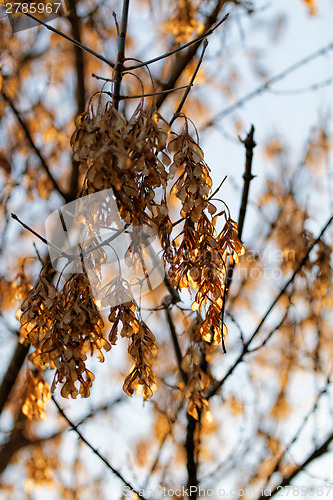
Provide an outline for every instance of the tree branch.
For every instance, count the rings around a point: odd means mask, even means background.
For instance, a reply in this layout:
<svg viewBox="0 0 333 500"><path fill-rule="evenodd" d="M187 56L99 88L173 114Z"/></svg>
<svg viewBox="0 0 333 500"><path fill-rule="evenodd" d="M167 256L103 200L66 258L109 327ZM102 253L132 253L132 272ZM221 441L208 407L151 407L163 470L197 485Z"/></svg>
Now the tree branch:
<svg viewBox="0 0 333 500"><path fill-rule="evenodd" d="M199 409L199 421L195 420L190 414L187 414L187 430L185 446L186 453L187 459L187 473L188 477L187 486L188 489L192 488L189 498L192 500L197 500L197 492L198 478L197 474L198 470L198 464L196 459L195 440L195 434L197 425L200 425L201 416L201 412Z"/></svg>
<svg viewBox="0 0 333 500"><path fill-rule="evenodd" d="M208 41L205 39L202 52L196 67L189 84L186 89L179 105L173 116L170 121L170 126L172 125L175 120L179 115L188 96L195 79L203 60L204 54L208 45Z"/></svg>
<svg viewBox="0 0 333 500"><path fill-rule="evenodd" d="M139 492L139 491L134 488L122 475L118 470L114 468L104 456L100 454L96 448L87 440L79 430L77 425L74 424L66 415L53 396L52 397L53 401L58 410L59 414L63 417L78 436L93 452L106 466L110 470L111 470L114 475L119 479L132 491L141 499L146 500Z"/></svg>
<svg viewBox="0 0 333 500"><path fill-rule="evenodd" d="M243 177L244 181L241 204L240 207L238 221L238 237L242 242L242 236L248 202L250 184L251 180L255 177L252 173L252 169L253 151L256 146L254 139L254 132L255 130L253 125L251 125L251 128L246 138L240 141L245 145L246 154L245 171ZM224 301L226 301L230 286L232 281L234 268L234 262L228 266L225 287L225 292Z"/></svg>
<svg viewBox="0 0 333 500"><path fill-rule="evenodd" d="M229 14L228 12L221 21L217 23L214 27L205 32L204 34L200 35L191 41L171 51L167 52L162 55L152 59L145 62L140 63L124 68L129 71L140 68L161 60L181 51L188 47L189 47L205 39L210 35L228 18Z"/></svg>
<svg viewBox="0 0 333 500"><path fill-rule="evenodd" d="M74 49L76 76L77 83L76 90L77 114L81 114L85 109L85 97L86 93L85 82L85 68L84 53L79 45L75 44ZM68 17L69 21L71 24L72 34L74 39L81 44L81 20L77 14L76 5L76 0L69 0L70 13ZM73 159L72 162L72 170L68 197L70 197L74 200L78 191L79 171L79 162Z"/></svg>
<svg viewBox="0 0 333 500"><path fill-rule="evenodd" d="M327 391L329 387L330 383L330 379L332 375L332 371L331 371L322 390L320 390L312 407L305 416L298 429L292 438L281 453L280 453L274 468L267 478L265 487L262 489L266 489L269 481L273 474L278 471L280 466L281 462L286 454L297 440L303 430L311 415L313 415L318 407L320 401L322 397Z"/></svg>
<svg viewBox="0 0 333 500"><path fill-rule="evenodd" d="M6 403L15 384L20 371L24 363L26 357L29 351L30 344L26 345L18 342L14 353L12 359L6 372L3 378L0 388L0 416Z"/></svg>
<svg viewBox="0 0 333 500"><path fill-rule="evenodd" d="M63 434L67 429L63 429L55 432L52 434L34 439L25 436L25 425L27 420L21 411L20 411L14 427L10 434L8 441L3 444L0 449L0 476L7 467L12 459L14 454L20 450L29 446L33 446L41 444L53 439ZM114 406L124 401L125 397L121 396L108 403L95 408L81 419L77 425L77 427L98 414L98 413L108 411Z"/></svg>
<svg viewBox="0 0 333 500"><path fill-rule="evenodd" d="M333 220L333 215L325 225L322 229L319 235L313 242L310 246L289 280L286 283L272 303L267 310L260 321L257 327L247 342L244 343L242 351L235 362L229 369L224 377L214 385L212 389L207 393L206 399L208 400L216 394L233 372L238 365L238 364L242 362L244 357L249 351L249 347L252 342L260 330L269 315L282 295L285 293L289 285L293 282L295 278L306 262L311 252L316 245L321 239Z"/></svg>
<svg viewBox="0 0 333 500"><path fill-rule="evenodd" d="M44 169L49 177L55 188L58 193L64 198L66 202L69 201L65 193L63 193L57 182L54 178L45 159L42 155L40 151L35 144L27 125L21 116L19 112L11 99L5 94L4 90L1 90L1 94L12 110L16 116L31 146L37 155Z"/></svg>
<svg viewBox="0 0 333 500"><path fill-rule="evenodd" d="M312 454L309 455L307 459L300 464L295 470L295 471L285 478L283 480L275 489L271 491L270 496L271 497L275 495L280 492L281 494L281 488L288 486L297 475L301 472L303 472L306 467L312 462L318 458L329 452L329 446L333 441L333 433L331 433L322 445L318 448L314 450ZM256 500L263 500L268 497L261 496Z"/></svg>
<svg viewBox="0 0 333 500"><path fill-rule="evenodd" d="M25 431L27 419L25 415L20 411L16 420L13 428L10 434L10 437L6 443L2 444L0 451L0 475L4 472L16 452L20 449L31 444L31 440L25 435Z"/></svg>
<svg viewBox="0 0 333 500"><path fill-rule="evenodd" d="M282 80L290 74L302 67L306 65L317 58L326 54L333 49L333 43L330 43L317 51L309 55L290 66L281 72L274 76L258 87L240 99L235 103L216 114L216 115L207 122L201 126L200 131L213 126L216 121L224 118L232 113L237 109L267 90L271 86L275 83Z"/></svg>
<svg viewBox="0 0 333 500"><path fill-rule="evenodd" d="M188 382L188 377L187 373L183 370L181 365L183 357L181 351L173 319L169 308L166 308L165 311L166 316L170 331L173 343L176 356L179 370L180 373L182 378L185 385L186 386Z"/></svg>
<svg viewBox="0 0 333 500"><path fill-rule="evenodd" d="M114 92L113 90L114 104L115 108L118 109L120 97L120 87L122 79L123 69L124 71L125 51L126 39L128 19L129 5L129 0L123 0L123 6L122 15L121 28L120 33L118 39L118 50L117 59L115 67L114 78Z"/></svg>
<svg viewBox="0 0 333 500"><path fill-rule="evenodd" d="M115 64L111 61L89 48L73 38L60 31L44 22L40 19L34 16L28 12L24 12L20 9L18 9L21 13L27 16L32 19L39 24L44 26L47 29L55 33L69 41L83 50L93 55L97 58L101 60L113 68L115 67Z"/></svg>
<svg viewBox="0 0 333 500"><path fill-rule="evenodd" d="M200 46L204 38L203 34L199 39L191 43L186 52L181 52L177 53L176 59L174 64L171 70L170 75L168 79L162 86L162 90L170 89L175 87L177 81L185 69L192 60ZM220 0L217 4L211 15L207 16L205 24L205 32L208 33L212 27L217 21L219 14L223 7L227 2L227 0ZM163 94L158 96L156 102L157 110L161 107L167 95ZM218 25L219 25L226 20L228 16L225 16Z"/></svg>

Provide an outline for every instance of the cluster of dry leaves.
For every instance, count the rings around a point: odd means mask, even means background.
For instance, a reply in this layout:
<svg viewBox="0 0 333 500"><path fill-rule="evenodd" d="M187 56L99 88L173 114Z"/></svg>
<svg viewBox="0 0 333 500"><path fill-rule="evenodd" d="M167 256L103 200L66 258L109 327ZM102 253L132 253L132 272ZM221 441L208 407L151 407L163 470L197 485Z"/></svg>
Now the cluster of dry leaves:
<svg viewBox="0 0 333 500"><path fill-rule="evenodd" d="M105 360L101 349L110 350L110 344L103 336L102 330L104 323L98 310L93 300L89 280L84 273L73 274L66 282L62 290L58 291L54 285L49 282L46 276L47 267L44 267L39 276L34 286L21 306L21 320L20 334L22 338L28 340L35 349L30 358L36 368L40 370L49 367L56 370L51 389L53 391L58 382L63 384L61 391L62 396L67 398L70 394L75 399L79 393L82 397L88 397L94 376L85 366L87 353L94 354L95 349L101 362ZM79 389L74 385L77 381L79 385Z"/></svg>
<svg viewBox="0 0 333 500"><path fill-rule="evenodd" d="M222 343L227 330L221 319L225 289L225 282L228 263L237 262L244 249L237 236L237 226L224 211L218 213L211 196L212 182L203 152L188 132L188 119L183 115L184 125L181 134L172 133L168 123L152 105L145 110L142 101L128 121L110 101L103 108L100 103L95 111L91 100L86 111L75 119L76 129L71 140L75 160L79 162L84 181L78 196L82 200L86 195L112 189L122 223L132 226L131 243L127 251L128 265L142 267L149 281L144 262L146 250L141 228L151 228L158 233L163 250L163 257L171 284L179 290L196 291L191 310L197 311L195 320L189 330L197 332L191 336L191 346L186 354L184 370L188 373L189 382L185 390L190 414L198 419L198 411L209 407L203 395L211 380L197 362L196 345L206 344L208 348ZM47 367L56 370L51 388L52 392L58 382L62 385L61 393L63 397L88 397L94 376L86 367L87 354L96 352L101 362L104 358L102 350L107 351L116 344L118 333L129 340L128 352L134 363L124 382L123 389L129 395L142 390L143 399L151 398L156 387L156 377L151 366L157 353L154 335L141 317L141 312L131 293L129 284L120 273L108 283L108 296L102 298L102 303L111 305L108 319L112 326L107 340L104 332L104 321L95 304L86 271L73 273L60 291L48 277L46 265L21 306L21 337L32 344L35 350L29 357L39 374ZM174 195L181 201L182 230L174 238L167 198ZM25 402L24 408L26 413L31 415L44 412L33 407L46 400L45 389L39 375L34 379L29 375L30 385L33 379L40 389L40 396L36 395L37 389L31 392L34 396ZM97 245L99 241L99 226L93 213L88 225L91 242ZM95 267L99 269L104 258L104 250L99 247L97 254L93 251ZM226 220L223 230L218 234L215 228L218 216L224 216ZM118 305L112 305L110 295L116 295ZM168 182L173 179L173 184L169 190Z"/></svg>

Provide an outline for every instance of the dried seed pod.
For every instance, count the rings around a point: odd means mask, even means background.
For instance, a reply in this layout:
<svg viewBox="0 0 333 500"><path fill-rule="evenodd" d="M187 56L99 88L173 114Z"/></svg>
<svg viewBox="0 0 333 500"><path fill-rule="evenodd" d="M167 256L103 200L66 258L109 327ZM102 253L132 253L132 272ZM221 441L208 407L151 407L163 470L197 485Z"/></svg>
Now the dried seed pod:
<svg viewBox="0 0 333 500"><path fill-rule="evenodd" d="M141 103L128 121L119 112L110 101L103 110L99 109L95 115L90 104L87 111L75 119L77 128L72 137L71 142L75 159L81 162L81 168L85 173L84 187L80 195L89 194L106 189L112 189L117 202L120 215L126 223L141 224L145 219L144 212L148 208L152 214L152 202L155 196L154 189L161 186L165 188L168 177L164 162L168 164L169 159L165 149L170 127L153 106L145 110ZM162 162L158 156L162 152Z"/></svg>
<svg viewBox="0 0 333 500"><path fill-rule="evenodd" d="M182 134L169 143L168 150L175 153L170 170L175 172L179 169L182 171L171 189L171 194L175 194L182 202L181 216L188 217L194 222L199 222L203 211L208 205L207 199L210 193L212 185L212 181L209 172L209 168L204 161L204 156L201 149L190 136L187 132L187 124Z"/></svg>
<svg viewBox="0 0 333 500"><path fill-rule="evenodd" d="M91 289L87 276L83 273L74 273L66 282L62 291L58 292L44 277L45 270L42 270L38 280L21 307L22 311L20 334L29 340L36 350L29 357L36 368L40 369L49 366L56 369L51 391L53 392L58 382L63 383L61 394L67 398L70 394L74 399L80 393L82 397L88 397L94 376L85 366L88 351L92 356L96 350L100 362L104 361L102 349L107 351L111 348L109 343L104 337L102 331L104 324L99 312L93 300ZM79 382L79 389L74 385Z"/></svg>
<svg viewBox="0 0 333 500"><path fill-rule="evenodd" d="M139 332L134 333L131 338L131 343L128 350L129 353L133 359L134 363L129 374L126 378L123 385L123 390L130 396L142 386L142 395L144 400L151 398L156 386L156 377L151 367L153 359L156 356L157 350L155 343L155 338L148 326L143 321L139 321Z"/></svg>
<svg viewBox="0 0 333 500"><path fill-rule="evenodd" d="M24 415L26 415L29 420L38 419L45 420L45 405L51 397L48 384L43 378L42 370L38 370L34 375L29 368L27 368L26 375L26 382L24 388L26 392L25 400L22 406L22 411Z"/></svg>
<svg viewBox="0 0 333 500"><path fill-rule="evenodd" d="M186 389L185 393L185 397L189 399L188 412L195 420L199 420L199 412L209 410L209 404L202 393L206 390L210 383L210 378L198 365L194 364L192 367L192 369Z"/></svg>

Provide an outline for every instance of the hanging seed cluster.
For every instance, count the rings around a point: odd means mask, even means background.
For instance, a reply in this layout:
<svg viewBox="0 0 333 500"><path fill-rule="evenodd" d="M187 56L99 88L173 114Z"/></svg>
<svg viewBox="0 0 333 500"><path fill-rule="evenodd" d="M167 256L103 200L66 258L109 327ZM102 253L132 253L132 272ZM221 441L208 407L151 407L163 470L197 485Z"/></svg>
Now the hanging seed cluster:
<svg viewBox="0 0 333 500"><path fill-rule="evenodd" d="M224 228L218 236L215 227L217 216L213 217L217 210L215 206L209 200L212 184L208 166L205 164L203 152L190 136L186 125L182 134L169 143L169 151L174 153L172 169L180 173L171 191L182 203L181 215L185 218L184 228L173 242L173 258L170 264L169 274L172 284L178 287L197 290L192 310L201 312L203 306L207 307L206 317L200 329L203 339L210 343L221 344L227 332L227 328L221 321L221 315L225 290L226 266L228 262L237 262L244 249L237 236L237 224L228 217ZM206 208L212 219L204 212Z"/></svg>
<svg viewBox="0 0 333 500"><path fill-rule="evenodd" d="M153 106L146 109L140 104L128 121L110 102L94 111L91 100L86 111L75 119L76 129L71 140L75 160L79 162L84 181L78 198L98 192L111 189L118 208L119 219L116 223L120 230L125 224L132 225L131 239L124 261L135 271L143 270L149 287L149 277L145 264L147 253L146 238L151 227L158 234L171 285L195 293L191 309L196 312L196 321L188 327L190 343L183 360L182 366L188 381L184 394L189 400L189 413L195 418L199 418L199 412L208 410L208 403L204 396L212 378L202 364L202 354L208 355L213 344L221 344L227 331L221 319L225 290L226 267L228 263L237 262L244 249L237 236L237 226L224 212L218 213L211 197L212 179L201 149L189 133L187 119L182 133L171 135L169 125ZM102 351L109 351L117 342L118 336L129 339L128 351L133 365L124 381L123 390L130 396L141 389L144 400L150 398L156 386L156 379L152 365L157 352L154 335L141 318L141 312L133 298L130 285L121 275L120 271L97 295L96 300L104 307L110 307L108 319L112 326L107 340L103 334L104 324L95 304L86 273L73 273L59 292L48 280L43 271L21 306L21 336L32 344L35 349L30 358L38 370L48 366L57 370L51 388L52 392L58 382L62 385L61 394L65 397L88 397L94 376L86 367L87 354L97 354L101 362L105 360ZM100 221L92 206L92 216L87 218L90 247L87 262L95 272L93 287L97 285L106 254L99 244L99 228L111 226L113 214L106 212ZM172 234L174 230L167 201L169 195L176 197L181 204L181 215L185 224L176 238ZM223 213L226 220L225 225L219 235L216 230L216 220ZM174 179L170 193L167 184Z"/></svg>
<svg viewBox="0 0 333 500"><path fill-rule="evenodd" d="M122 337L128 338L131 342L127 350L133 361L133 366L125 380L123 386L123 390L131 397L134 391L139 392L141 387L143 399L145 400L153 395L153 390L156 386L156 380L155 375L152 369L152 363L157 353L157 349L154 336L148 327L143 321L136 318L136 306L135 301L131 299L128 283L123 279L116 277L112 283L112 287L109 291L113 296L116 295L118 300L121 299L121 304L111 307L108 319L112 324L111 331L109 337L111 344L115 346L119 332Z"/></svg>
<svg viewBox="0 0 333 500"><path fill-rule="evenodd" d="M31 361L37 369L44 369L48 366L56 371L51 388L52 393L57 383L62 384L61 395L67 399L69 395L75 399L79 393L82 397L88 397L94 376L86 367L87 352L92 355L96 351L100 361L104 361L102 350L110 350L110 344L103 336L102 331L104 324L99 312L92 298L90 284L85 274L81 273L74 274L69 278L60 292L45 278L45 267L21 307L22 314L20 318L21 323L20 335L31 343L35 350L30 356ZM78 381L79 389L75 386Z"/></svg>
<svg viewBox="0 0 333 500"><path fill-rule="evenodd" d="M81 169L85 174L84 186L81 194L90 194L106 189L112 188L118 205L120 216L125 222L137 225L145 222L147 217L146 210L155 215L158 214L158 205L154 202L156 188L166 187L168 176L165 165L169 161L165 149L170 127L153 106L145 110L140 104L129 121L109 102L103 110L99 109L95 115L91 103L87 111L77 117L75 121L76 129L71 139L74 157L81 164ZM164 163L160 160L159 156L163 157Z"/></svg>

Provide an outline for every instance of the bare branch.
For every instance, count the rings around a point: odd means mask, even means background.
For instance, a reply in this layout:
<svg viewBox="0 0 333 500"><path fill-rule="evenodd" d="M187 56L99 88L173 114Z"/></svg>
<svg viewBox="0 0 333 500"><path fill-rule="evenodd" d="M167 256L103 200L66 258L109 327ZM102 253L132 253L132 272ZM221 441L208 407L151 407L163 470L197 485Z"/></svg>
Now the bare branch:
<svg viewBox="0 0 333 500"><path fill-rule="evenodd" d="M62 251L57 247L27 225L20 220L16 214L12 213L11 212L11 217L18 222L27 230L42 241L45 244L51 247L60 254L58 255L60 256L65 257L70 261L74 259L74 256Z"/></svg>
<svg viewBox="0 0 333 500"><path fill-rule="evenodd" d="M208 41L206 40L205 39L202 52L196 67L189 84L186 89L179 105L173 116L170 121L170 126L172 125L175 120L179 115L188 96L195 79L203 60L204 54L208 45Z"/></svg>
<svg viewBox="0 0 333 500"><path fill-rule="evenodd" d="M227 178L227 176L225 176L213 193L208 197L210 198L207 198L207 201L210 201L218 192L221 188Z"/></svg>
<svg viewBox="0 0 333 500"><path fill-rule="evenodd" d="M75 432L79 437L107 467L117 477L138 496L141 500L147 500L140 493L140 492L133 487L122 475L117 469L115 469L103 455L99 453L97 449L86 439L78 428L78 426L73 423L66 415L53 396L52 395L52 400L57 408L60 415L66 420L69 425Z"/></svg>
<svg viewBox="0 0 333 500"><path fill-rule="evenodd" d="M197 498L198 473L198 465L196 457L196 452L195 433L197 429L197 426L200 426L201 412L202 411L198 410L199 417L198 421L193 418L190 414L187 414L188 423L187 424L187 430L185 446L186 453L187 459L187 471L188 477L187 486L190 490L190 494L189 498L192 500L196 500ZM192 486L192 490L190 489Z"/></svg>
<svg viewBox="0 0 333 500"><path fill-rule="evenodd" d="M74 49L76 76L76 91L77 113L78 114L82 113L85 109L85 96L86 92L85 81L85 64L84 53L79 46L75 44L73 48ZM77 13L75 0L69 0L69 5L70 11L68 19L71 24L72 34L74 39L81 44L81 20ZM78 191L79 183L79 162L73 159L72 162L72 169L68 197L74 200Z"/></svg>
<svg viewBox="0 0 333 500"><path fill-rule="evenodd" d="M246 138L246 139L240 141L245 145L246 154L245 171L243 177L244 181L241 204L240 207L238 221L238 237L242 242L242 236L248 202L250 183L255 177L252 173L252 169L253 151L256 146L254 139L254 132L255 130L253 125L251 125L251 128ZM226 302L233 276L234 266L234 262L228 266L225 287L225 291L224 302Z"/></svg>
<svg viewBox="0 0 333 500"><path fill-rule="evenodd" d="M79 47L83 50L93 55L97 58L101 60L113 68L116 67L114 63L98 53L89 48L80 42L60 31L44 22L40 19L34 16L28 12L24 12L20 9L18 9L21 13L29 17L39 24L44 26L47 29L55 33L69 41Z"/></svg>
<svg viewBox="0 0 333 500"><path fill-rule="evenodd" d="M279 455L278 459L275 466L273 470L269 475L266 480L266 487L270 479L274 472L278 471L281 463L283 459L286 454L297 440L303 430L309 419L311 415L313 415L317 408L322 397L327 391L330 384L330 379L333 371L331 371L322 390L318 394L314 403L312 407L305 416L298 429L292 438Z"/></svg>
<svg viewBox="0 0 333 500"><path fill-rule="evenodd" d="M246 343L244 343L242 351L234 363L229 369L226 374L221 380L216 383L208 393L206 399L208 400L216 394L233 372L238 365L242 362L244 357L249 351L249 347L252 342L260 330L269 315L279 300L286 291L289 286L294 280L303 266L306 262L311 252L316 245L321 239L333 220L333 215L325 225L322 229L319 235L313 242L310 246L289 280L286 283L272 303L267 310L260 321L257 327L249 339Z"/></svg>
<svg viewBox="0 0 333 500"><path fill-rule="evenodd" d="M282 80L290 74L302 67L306 65L317 58L326 54L333 49L333 42L300 60L287 68L280 73L268 80L264 84L260 86L240 99L234 104L226 108L217 114L207 122L201 126L200 131L210 127L214 125L216 121L224 118L232 113L237 109L267 90L275 83Z"/></svg>
<svg viewBox="0 0 333 500"><path fill-rule="evenodd" d="M16 452L32 443L25 433L27 420L27 417L20 411L16 419L12 430L11 430L9 439L1 445L0 452L0 475L4 472Z"/></svg>
<svg viewBox="0 0 333 500"><path fill-rule="evenodd" d="M299 263L293 274L281 290L275 299L262 318L257 327L250 338L247 343L247 347L249 346L260 330L265 321L278 301L285 293L290 284L294 281L295 278L306 262L310 254L313 249L321 239L324 234L332 222L333 221L333 217L332 215L321 231L319 235L313 242L310 246L302 259Z"/></svg>
<svg viewBox="0 0 333 500"><path fill-rule="evenodd" d="M230 16L228 12L221 21L216 24L213 28L211 28L203 34L197 37L191 41L171 51L167 52L163 54L145 62L139 63L126 68L126 70L130 71L153 63L159 61L185 49L186 48L200 42L209 36Z"/></svg>
<svg viewBox="0 0 333 500"><path fill-rule="evenodd" d="M277 325L267 334L265 338L261 343L260 345L254 348L248 350L248 353L252 353L260 349L265 346L270 339L273 335L282 325L286 318L287 318L290 306L290 303L289 303L283 316Z"/></svg>
<svg viewBox="0 0 333 500"><path fill-rule="evenodd" d="M22 118L19 112L11 99L5 94L4 90L2 89L1 94L9 105L12 110L16 116L30 144L40 160L41 164L48 175L55 188L60 195L67 201L69 201L66 194L62 192L62 191L57 182L54 178L46 161L37 147L31 135L27 125Z"/></svg>
<svg viewBox="0 0 333 500"><path fill-rule="evenodd" d="M190 45L186 51L178 52L176 56L175 61L169 73L169 78L162 86L164 90L167 89L174 88L178 79L189 64L197 52L204 38L203 34L202 37L196 40ZM206 19L205 25L206 33L216 29L217 26L213 27L217 20L222 9L227 2L227 0L219 0L216 5L213 11ZM167 95L160 95L156 102L157 110L161 107ZM219 24L223 22L227 19L226 15Z"/></svg>
<svg viewBox="0 0 333 500"><path fill-rule="evenodd" d="M333 75L328 78L317 82L308 86L296 89L282 90L268 89L271 94L278 95L294 95L292 94L298 95L304 93L311 92L315 92L320 89L329 85L333 84Z"/></svg>
<svg viewBox="0 0 333 500"><path fill-rule="evenodd" d="M183 380L184 384L187 385L188 379L187 373L183 370L181 365L183 357L181 351L174 323L171 312L169 308L166 308L165 312L171 335L177 360L179 371Z"/></svg>
<svg viewBox="0 0 333 500"><path fill-rule="evenodd" d="M17 378L24 363L26 357L29 351L30 344L26 345L18 342L14 353L11 361L0 386L0 416L5 405L9 398L11 392L16 382Z"/></svg>
<svg viewBox="0 0 333 500"><path fill-rule="evenodd" d="M114 100L114 105L117 109L119 105L120 91L120 87L122 79L123 69L124 71L125 50L127 29L129 6L129 0L123 0L123 9L122 14L121 29L120 34L118 38L118 50L117 59L115 67L114 80L115 81L113 94Z"/></svg>
<svg viewBox="0 0 333 500"><path fill-rule="evenodd" d="M322 456L330 451L329 448L330 445L333 441L333 433L331 433L321 446L317 448L309 455L307 459L302 462L295 470L295 471L285 478L283 480L275 489L271 491L270 496L271 497L275 495L280 492L281 495L281 488L288 486L297 475L301 472L303 472L306 467L311 463L318 458L322 457ZM264 500L265 496L260 496L257 500Z"/></svg>
<svg viewBox="0 0 333 500"><path fill-rule="evenodd" d="M15 453L22 449L30 446L34 446L42 444L64 434L67 428L59 430L51 434L45 436L32 439L29 435L25 436L25 428L27 420L24 414L20 411L15 424L8 440L0 446L0 474L5 470L11 461ZM92 411L84 416L77 425L78 426L97 415L98 413L108 411L116 405L124 401L124 396L119 396L118 398L114 399L108 403L102 405L94 408Z"/></svg>
<svg viewBox="0 0 333 500"><path fill-rule="evenodd" d="M186 89L190 86L188 85L184 85L186 86L181 86L170 89L155 92L140 94L142 95L130 95L124 96L120 95L118 100L132 99L137 98L148 97L152 96L153 97L157 95L166 94L174 92L179 90ZM94 76L98 79L99 77Z"/></svg>

